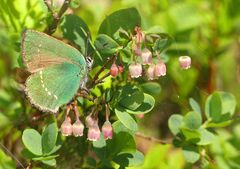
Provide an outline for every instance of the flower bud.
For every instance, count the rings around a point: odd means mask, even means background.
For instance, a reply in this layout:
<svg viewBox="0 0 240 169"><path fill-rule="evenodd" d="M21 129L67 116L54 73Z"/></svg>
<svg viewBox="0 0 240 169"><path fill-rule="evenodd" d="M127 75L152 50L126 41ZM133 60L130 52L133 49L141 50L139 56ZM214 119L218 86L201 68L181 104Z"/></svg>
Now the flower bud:
<svg viewBox="0 0 240 169"><path fill-rule="evenodd" d="M88 140L92 141L96 141L99 140L100 136L101 133L98 125L97 124L93 124L95 125L89 127L88 132Z"/></svg>
<svg viewBox="0 0 240 169"><path fill-rule="evenodd" d="M118 66L114 63L113 63L110 69L110 75L114 77L116 77L117 76L119 71Z"/></svg>
<svg viewBox="0 0 240 169"><path fill-rule="evenodd" d="M166 65L162 62L158 62L160 63L156 64L155 69L155 75L156 77L165 76L166 74Z"/></svg>
<svg viewBox="0 0 240 169"><path fill-rule="evenodd" d="M105 121L105 122L102 127L102 130L105 140L112 139L113 133L113 129L111 123L109 121Z"/></svg>
<svg viewBox="0 0 240 169"><path fill-rule="evenodd" d="M118 68L118 69L121 74L124 70L124 66L123 65L119 65Z"/></svg>
<svg viewBox="0 0 240 169"><path fill-rule="evenodd" d="M144 118L144 114L138 114L136 115L139 119L143 119Z"/></svg>
<svg viewBox="0 0 240 169"><path fill-rule="evenodd" d="M133 78L137 78L141 76L142 74L142 65L141 64L133 63L131 65L130 63L129 70L130 76Z"/></svg>
<svg viewBox="0 0 240 169"><path fill-rule="evenodd" d="M93 125L98 123L98 120L93 118L95 117L92 116L92 113L88 115L85 120L86 126L88 129L90 126L94 126Z"/></svg>
<svg viewBox="0 0 240 169"><path fill-rule="evenodd" d="M76 122L72 125L72 129L73 135L76 137L84 135L83 134L84 126L80 120L76 120Z"/></svg>
<svg viewBox="0 0 240 169"><path fill-rule="evenodd" d="M147 74L148 80L153 80L155 77L155 66L156 68L155 64L153 64L149 66L147 70Z"/></svg>
<svg viewBox="0 0 240 169"><path fill-rule="evenodd" d="M66 118L65 119L61 126L61 132L63 136L68 136L72 135L72 128L71 119L68 117Z"/></svg>
<svg viewBox="0 0 240 169"><path fill-rule="evenodd" d="M186 69L190 68L191 64L191 58L188 56L183 56L179 57L179 62L180 66L182 69Z"/></svg>
<svg viewBox="0 0 240 169"><path fill-rule="evenodd" d="M152 63L152 55L151 51L147 48L144 48L141 54L142 62L143 65L150 64Z"/></svg>

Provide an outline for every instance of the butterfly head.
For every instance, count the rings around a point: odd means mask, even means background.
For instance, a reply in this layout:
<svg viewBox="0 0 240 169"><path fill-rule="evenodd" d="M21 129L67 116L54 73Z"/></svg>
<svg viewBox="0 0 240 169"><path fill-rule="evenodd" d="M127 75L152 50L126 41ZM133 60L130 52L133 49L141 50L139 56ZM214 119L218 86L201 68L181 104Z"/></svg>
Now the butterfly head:
<svg viewBox="0 0 240 169"><path fill-rule="evenodd" d="M88 56L89 57L86 57L87 66L88 70L91 70L93 63L93 59L92 58Z"/></svg>

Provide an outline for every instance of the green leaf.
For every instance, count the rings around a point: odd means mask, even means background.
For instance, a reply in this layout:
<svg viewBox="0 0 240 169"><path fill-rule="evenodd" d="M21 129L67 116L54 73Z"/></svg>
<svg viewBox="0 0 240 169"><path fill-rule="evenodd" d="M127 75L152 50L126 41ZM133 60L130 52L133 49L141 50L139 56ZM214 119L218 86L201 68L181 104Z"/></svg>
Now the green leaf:
<svg viewBox="0 0 240 169"><path fill-rule="evenodd" d="M43 154L46 154L52 151L55 146L57 140L58 134L58 128L56 123L54 122L53 122L49 124L45 129L42 134L42 142Z"/></svg>
<svg viewBox="0 0 240 169"><path fill-rule="evenodd" d="M41 162L49 166L56 166L56 160L54 159L50 159L52 160L42 160Z"/></svg>
<svg viewBox="0 0 240 169"><path fill-rule="evenodd" d="M136 145L133 136L128 132L126 132L126 128L120 127L117 125L113 125L114 135L113 134L113 139L105 141L102 133L100 139L97 141L93 142L94 151L96 154L101 160L107 166L114 156L122 152L130 151L132 152L136 151Z"/></svg>
<svg viewBox="0 0 240 169"><path fill-rule="evenodd" d="M149 82L142 84L140 87L142 88L143 92L151 95L159 95L161 91L161 87L159 83L153 82Z"/></svg>
<svg viewBox="0 0 240 169"><path fill-rule="evenodd" d="M129 129L133 131L137 131L138 129L137 123L136 122L133 117L129 114L127 113L125 109L119 106L116 109L115 107L115 111L116 115L123 125L127 127Z"/></svg>
<svg viewBox="0 0 240 169"><path fill-rule="evenodd" d="M154 51L158 51L160 53L166 49L170 46L172 42L172 38L166 34L163 34L159 35L164 37L161 37L155 41L153 48Z"/></svg>
<svg viewBox="0 0 240 169"><path fill-rule="evenodd" d="M141 152L137 151L133 152L122 152L116 155L113 159L113 161L120 165L120 166L129 167L138 166L143 164L144 160L144 156Z"/></svg>
<svg viewBox="0 0 240 169"><path fill-rule="evenodd" d="M50 156L45 156L32 158L32 160L37 161L48 160L46 161L54 159L60 155L52 155Z"/></svg>
<svg viewBox="0 0 240 169"><path fill-rule="evenodd" d="M180 133L179 127L182 125L183 121L183 116L181 115L174 114L173 116L172 114L168 121L168 126L170 130L175 136Z"/></svg>
<svg viewBox="0 0 240 169"><path fill-rule="evenodd" d="M197 129L201 126L202 122L202 119L200 114L196 112L192 111L190 112L189 112L185 115L183 120L184 124L184 126L190 129L195 130L193 129Z"/></svg>
<svg viewBox="0 0 240 169"><path fill-rule="evenodd" d="M207 126L205 127L210 128L224 127L225 127L229 125L234 121L232 120L228 120L226 121L214 123L212 122L207 123Z"/></svg>
<svg viewBox="0 0 240 169"><path fill-rule="evenodd" d="M25 158L30 159L37 157L40 157L38 156L37 156L28 150L29 149L24 148L21 152L21 153Z"/></svg>
<svg viewBox="0 0 240 169"><path fill-rule="evenodd" d="M32 129L27 129L23 131L22 139L23 143L28 150L32 153L36 155L40 155L39 156L43 154L42 151L41 135L36 130Z"/></svg>
<svg viewBox="0 0 240 169"><path fill-rule="evenodd" d="M113 93L112 92L111 88L107 88L109 89L106 89L105 94L105 100L106 102L110 102L112 98Z"/></svg>
<svg viewBox="0 0 240 169"><path fill-rule="evenodd" d="M70 6L72 8L78 8L80 4L81 0L71 0L70 3L69 7Z"/></svg>
<svg viewBox="0 0 240 169"><path fill-rule="evenodd" d="M231 116L235 113L236 105L236 100L234 96L235 95L230 94L232 93L222 92L218 92L221 98L222 102L222 114L230 114Z"/></svg>
<svg viewBox="0 0 240 169"><path fill-rule="evenodd" d="M185 138L185 140L189 141L193 143L196 143L200 141L200 137L201 137L199 130L194 130L187 128L181 127L180 129Z"/></svg>
<svg viewBox="0 0 240 169"><path fill-rule="evenodd" d="M142 103L137 109L133 110L128 109L126 110L128 113L135 114L145 114L149 112L153 109L155 102L155 100L151 95L147 94L144 93L144 99Z"/></svg>
<svg viewBox="0 0 240 169"><path fill-rule="evenodd" d="M119 47L119 46L112 38L107 35L103 34L99 34L96 38L96 39L94 43L94 44L96 48L102 56L110 56L117 52L117 51ZM105 60L100 60L103 61Z"/></svg>
<svg viewBox="0 0 240 169"><path fill-rule="evenodd" d="M81 18L76 15L71 14L69 15L65 15L62 20L60 25L62 30L63 38L65 38L71 41L80 47L80 49L83 55L91 53L93 53L94 49L93 45L90 40L89 29L87 25Z"/></svg>
<svg viewBox="0 0 240 169"><path fill-rule="evenodd" d="M200 135L200 141L196 144L199 145L204 145L202 146L206 145L211 144L213 141L215 137L215 135L211 132L206 129L202 128L199 129L200 133L201 137Z"/></svg>
<svg viewBox="0 0 240 169"><path fill-rule="evenodd" d="M201 116L201 110L199 104L192 98L190 98L189 101L189 103L191 107L193 110L194 111L200 114Z"/></svg>
<svg viewBox="0 0 240 169"><path fill-rule="evenodd" d="M122 89L120 97L119 101L120 100L118 104L121 105L121 106L131 110L135 110L143 103L144 99L144 93L137 88L138 87L132 86L126 86L123 88Z"/></svg>
<svg viewBox="0 0 240 169"><path fill-rule="evenodd" d="M221 99L219 93L215 92L214 94L210 95L207 99L205 107L205 113L208 119L213 121L216 122L220 120L221 116L222 108L222 104Z"/></svg>
<svg viewBox="0 0 240 169"><path fill-rule="evenodd" d="M141 18L138 12L135 8L129 8L125 9L122 9L115 12L106 17L102 23L99 29L98 33L101 34L106 34L112 37L115 33L116 32L121 28L126 31L128 31L133 32L135 27L137 26L141 26Z"/></svg>
<svg viewBox="0 0 240 169"><path fill-rule="evenodd" d="M14 160L10 159L12 158L8 156L0 149L0 168L3 169L15 169L17 168Z"/></svg>
<svg viewBox="0 0 240 169"><path fill-rule="evenodd" d="M200 158L200 155L198 151L197 147L196 147L192 145L185 145L187 146L183 146L183 154L187 162L193 163L197 162Z"/></svg>
<svg viewBox="0 0 240 169"><path fill-rule="evenodd" d="M114 133L125 132L127 132L133 135L135 134L135 132L131 130L126 127L118 120L116 121L112 124L112 125L114 129Z"/></svg>

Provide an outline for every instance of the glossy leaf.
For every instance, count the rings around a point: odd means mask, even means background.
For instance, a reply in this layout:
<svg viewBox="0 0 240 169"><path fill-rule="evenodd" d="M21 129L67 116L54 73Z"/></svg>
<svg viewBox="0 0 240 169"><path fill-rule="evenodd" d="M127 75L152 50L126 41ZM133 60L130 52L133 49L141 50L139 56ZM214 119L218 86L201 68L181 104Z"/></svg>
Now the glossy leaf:
<svg viewBox="0 0 240 169"><path fill-rule="evenodd" d="M96 38L95 42L94 43L94 44L96 48L102 56L110 56L117 52L117 51L119 47L119 46L112 38L107 35L103 34L99 34Z"/></svg>
<svg viewBox="0 0 240 169"><path fill-rule="evenodd" d="M158 51L160 53L166 49L171 45L172 41L172 39L168 36L164 35L164 36L162 39L161 37L155 41L153 48L154 51Z"/></svg>
<svg viewBox="0 0 240 169"><path fill-rule="evenodd" d="M121 106L131 110L135 110L142 104L144 100L144 96L143 92L138 89L137 87L133 86L124 86L126 87L122 88L120 95L119 103L117 104L121 105Z"/></svg>
<svg viewBox="0 0 240 169"><path fill-rule="evenodd" d="M89 33L90 33L89 29L87 25L81 18L76 15L69 14L71 15L65 15L62 20L60 25L62 30L63 38L67 39L71 41L80 47L82 54L88 54L93 53L93 46L90 42L90 38L91 38Z"/></svg>
<svg viewBox="0 0 240 169"><path fill-rule="evenodd" d="M159 83L153 82L148 82L146 83L145 83L140 86L142 89L144 93L148 93L148 94L152 95L156 96L154 95L159 95L161 91L161 87Z"/></svg>
<svg viewBox="0 0 240 169"><path fill-rule="evenodd" d="M128 31L133 32L135 27L137 26L141 26L141 18L136 8L128 8L126 9L122 9L115 12L105 18L100 27L98 33L101 34L106 34L112 37L113 37L114 33L118 31L121 28L126 31Z"/></svg>
<svg viewBox="0 0 240 169"><path fill-rule="evenodd" d="M151 111L153 108L155 104L155 100L151 95L147 94L144 93L144 99L140 106L138 108L134 110L126 109L127 112L133 114L145 114Z"/></svg>

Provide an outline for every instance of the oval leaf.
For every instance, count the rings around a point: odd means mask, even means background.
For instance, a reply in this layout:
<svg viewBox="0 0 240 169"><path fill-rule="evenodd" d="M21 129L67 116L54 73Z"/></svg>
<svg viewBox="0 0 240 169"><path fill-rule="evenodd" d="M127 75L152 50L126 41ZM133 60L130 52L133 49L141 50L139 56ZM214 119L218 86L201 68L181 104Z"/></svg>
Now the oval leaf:
<svg viewBox="0 0 240 169"><path fill-rule="evenodd" d="M137 151L133 152L122 152L116 155L113 159L113 161L122 166L127 167L137 166L143 164L144 160L144 156L141 152Z"/></svg>
<svg viewBox="0 0 240 169"><path fill-rule="evenodd" d="M155 102L155 100L151 95L147 94L144 93L144 99L142 103L138 108L134 110L128 110L130 109L125 110L129 113L134 114L145 114L149 112L153 109Z"/></svg>
<svg viewBox="0 0 240 169"><path fill-rule="evenodd" d="M42 150L41 135L38 133L39 132L33 129L27 129L23 131L22 139L23 143L28 150L32 153L39 156L42 155Z"/></svg>
<svg viewBox="0 0 240 169"><path fill-rule="evenodd" d="M118 31L121 27L124 30L133 32L135 27L137 26L141 26L141 18L136 8L129 8L125 9L122 9L115 12L111 14L107 17L105 18L100 27L98 33L101 34L106 34L112 37L113 37L114 33Z"/></svg>
<svg viewBox="0 0 240 169"><path fill-rule="evenodd" d="M46 154L52 151L52 150L55 146L57 140L58 132L58 128L56 123L54 122L52 123L51 123L47 126L43 132L42 137L42 142L43 154Z"/></svg>
<svg viewBox="0 0 240 169"><path fill-rule="evenodd" d="M183 154L187 162L193 163L197 162L200 158L200 155L197 148L195 146L189 145L185 145L187 146L183 146Z"/></svg>
<svg viewBox="0 0 240 169"><path fill-rule="evenodd" d="M171 132L175 135L178 135L176 134L180 133L179 127L182 125L183 119L183 117L184 116L175 114L171 116L168 121L168 125Z"/></svg>
<svg viewBox="0 0 240 169"><path fill-rule="evenodd" d="M125 126L129 129L135 131L139 130L138 129L137 123L136 122L130 114L129 115L123 107L122 109L119 105L119 107L115 108L115 111L116 115L121 122Z"/></svg>
<svg viewBox="0 0 240 169"><path fill-rule="evenodd" d="M202 122L202 119L200 114L193 111L192 112L188 112L184 117L183 122L184 120L184 126L188 128L189 129L193 129L191 130L197 129L201 126Z"/></svg>

